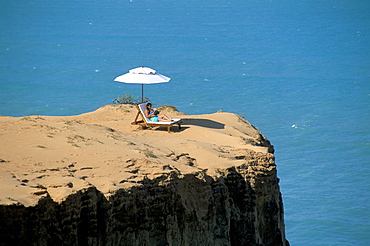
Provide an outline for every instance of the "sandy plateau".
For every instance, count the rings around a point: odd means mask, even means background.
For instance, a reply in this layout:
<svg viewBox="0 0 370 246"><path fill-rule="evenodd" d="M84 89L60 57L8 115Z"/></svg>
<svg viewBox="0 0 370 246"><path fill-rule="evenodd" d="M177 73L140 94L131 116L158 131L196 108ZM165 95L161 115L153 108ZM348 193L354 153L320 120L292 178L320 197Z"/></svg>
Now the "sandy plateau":
<svg viewBox="0 0 370 246"><path fill-rule="evenodd" d="M261 133L243 118L236 114L221 112L203 115L186 115L168 108L162 111L170 116L183 119L182 129L174 125L169 134L166 128L159 127L142 130L131 124L138 112L133 105L106 105L93 112L75 116L50 116L0 117L0 204L10 204L19 203L29 207L35 205L40 198L49 194L54 201L59 202L64 200L67 196L85 188L94 186L108 197L119 189L140 185L140 181L146 178L152 179L175 170L183 175L202 171L212 176L218 176L219 170L234 165L238 166L248 161L243 156L247 150L266 153L270 150L261 143L266 140Z"/></svg>

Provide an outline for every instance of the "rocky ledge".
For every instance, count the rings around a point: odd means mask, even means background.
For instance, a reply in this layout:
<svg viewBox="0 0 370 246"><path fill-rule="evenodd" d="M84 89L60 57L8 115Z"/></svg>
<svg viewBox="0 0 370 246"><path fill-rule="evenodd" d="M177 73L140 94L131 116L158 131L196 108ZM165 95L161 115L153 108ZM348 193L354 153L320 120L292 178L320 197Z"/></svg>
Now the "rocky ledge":
<svg viewBox="0 0 370 246"><path fill-rule="evenodd" d="M285 246L289 244L285 236L283 203L279 187L272 145L258 130L238 115L227 113L217 113L208 115L190 116L171 111L166 114L180 114L184 121L183 127L169 134L165 129L140 130L129 124L135 116L135 109L129 105L108 105L94 112L78 116L62 117L33 116L17 118L1 117L1 145L5 146L0 152L0 177L2 181L0 192L0 245L185 245L261 245Z"/></svg>

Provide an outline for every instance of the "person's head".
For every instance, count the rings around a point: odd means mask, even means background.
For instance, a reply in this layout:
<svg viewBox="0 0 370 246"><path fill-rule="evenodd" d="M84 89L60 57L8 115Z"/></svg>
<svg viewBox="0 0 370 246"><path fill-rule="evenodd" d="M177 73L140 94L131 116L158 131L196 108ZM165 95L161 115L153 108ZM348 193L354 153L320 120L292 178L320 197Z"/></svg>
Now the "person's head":
<svg viewBox="0 0 370 246"><path fill-rule="evenodd" d="M147 108L148 109L152 107L152 105L149 101L146 106Z"/></svg>

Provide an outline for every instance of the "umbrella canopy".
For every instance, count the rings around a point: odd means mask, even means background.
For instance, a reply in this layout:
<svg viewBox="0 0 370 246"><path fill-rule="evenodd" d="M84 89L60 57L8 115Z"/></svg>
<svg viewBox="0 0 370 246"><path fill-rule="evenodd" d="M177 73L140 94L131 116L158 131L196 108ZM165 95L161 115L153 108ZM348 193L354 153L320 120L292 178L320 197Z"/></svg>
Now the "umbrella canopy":
<svg viewBox="0 0 370 246"><path fill-rule="evenodd" d="M142 100L143 102L144 94L144 84L152 84L168 82L170 81L170 78L165 76L158 73L154 70L150 68L146 67L142 66L144 67L141 67L129 70L129 73L124 74L115 78L114 81L119 82L127 83L142 84Z"/></svg>

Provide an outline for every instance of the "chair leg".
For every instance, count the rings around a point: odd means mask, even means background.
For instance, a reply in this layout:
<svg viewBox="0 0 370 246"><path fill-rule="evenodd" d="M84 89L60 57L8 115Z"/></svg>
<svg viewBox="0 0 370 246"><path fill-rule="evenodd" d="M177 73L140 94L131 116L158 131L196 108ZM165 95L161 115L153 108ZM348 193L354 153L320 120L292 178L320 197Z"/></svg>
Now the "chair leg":
<svg viewBox="0 0 370 246"><path fill-rule="evenodd" d="M171 126L166 127L168 128L168 133L170 133Z"/></svg>

